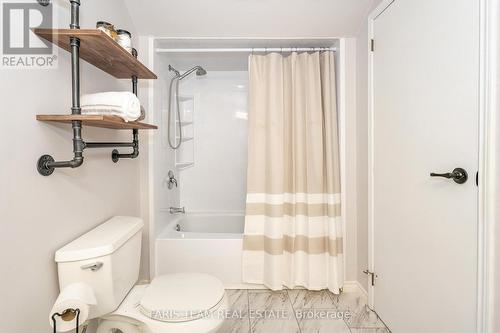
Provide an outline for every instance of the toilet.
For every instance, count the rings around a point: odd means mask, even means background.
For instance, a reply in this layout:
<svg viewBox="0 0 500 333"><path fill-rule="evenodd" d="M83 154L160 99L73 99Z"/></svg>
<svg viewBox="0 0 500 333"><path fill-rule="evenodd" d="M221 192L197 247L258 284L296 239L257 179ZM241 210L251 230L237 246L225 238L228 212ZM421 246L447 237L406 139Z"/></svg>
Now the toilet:
<svg viewBox="0 0 500 333"><path fill-rule="evenodd" d="M148 284L136 284L139 276L141 242L143 223L141 219L135 217L115 216L57 251L55 257L58 267L59 286L61 290L69 284L80 282L89 285L94 293L98 304L90 306L89 319L99 318L97 333L113 333L117 332L128 333L205 333L216 332L223 322L228 305L223 284L220 280L207 274L195 273L182 273L157 276Z"/></svg>

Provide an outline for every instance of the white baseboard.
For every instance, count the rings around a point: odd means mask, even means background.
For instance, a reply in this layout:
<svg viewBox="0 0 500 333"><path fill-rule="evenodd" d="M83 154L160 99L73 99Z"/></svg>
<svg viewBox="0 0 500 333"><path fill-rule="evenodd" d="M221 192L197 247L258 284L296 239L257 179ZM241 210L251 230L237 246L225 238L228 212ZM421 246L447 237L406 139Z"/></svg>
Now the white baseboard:
<svg viewBox="0 0 500 333"><path fill-rule="evenodd" d="M363 297L368 298L368 293L358 281L344 281L343 293L360 293ZM259 289L269 289L265 285L261 284L236 283L234 284L226 284L224 289L248 289L252 290Z"/></svg>
<svg viewBox="0 0 500 333"><path fill-rule="evenodd" d="M365 288L357 281L344 281L343 292L346 293L360 293L363 297L368 298L368 294ZM261 284L241 283L229 283L224 285L225 289L230 289L228 290L237 289L246 289L250 290L269 289L265 285ZM149 284L151 280L144 279L140 279L137 284Z"/></svg>
<svg viewBox="0 0 500 333"><path fill-rule="evenodd" d="M364 297L368 298L368 294L364 287L358 282L360 281L345 281L343 291L347 293L356 292L363 294Z"/></svg>

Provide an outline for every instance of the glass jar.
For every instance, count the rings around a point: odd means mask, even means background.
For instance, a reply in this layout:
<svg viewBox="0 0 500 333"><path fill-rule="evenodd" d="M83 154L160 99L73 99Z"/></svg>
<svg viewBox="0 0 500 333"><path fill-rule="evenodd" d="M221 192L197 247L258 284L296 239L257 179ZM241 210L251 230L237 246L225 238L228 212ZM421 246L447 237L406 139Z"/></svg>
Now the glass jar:
<svg viewBox="0 0 500 333"><path fill-rule="evenodd" d="M116 38L117 43L125 49L130 53L132 53L132 46L131 33L126 30L120 29L118 30L117 31L117 40Z"/></svg>
<svg viewBox="0 0 500 333"><path fill-rule="evenodd" d="M113 24L103 21L98 21L96 24L96 28L99 30L104 32L105 33L114 40L116 40L117 36L117 33Z"/></svg>

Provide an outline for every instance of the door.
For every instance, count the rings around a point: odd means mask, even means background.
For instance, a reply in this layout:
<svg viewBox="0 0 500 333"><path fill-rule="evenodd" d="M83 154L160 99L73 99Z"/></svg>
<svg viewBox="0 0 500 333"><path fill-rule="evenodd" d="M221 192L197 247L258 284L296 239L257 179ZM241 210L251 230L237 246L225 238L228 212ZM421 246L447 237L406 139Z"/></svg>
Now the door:
<svg viewBox="0 0 500 333"><path fill-rule="evenodd" d="M471 333L475 331L476 320L477 260L477 187L475 181L478 168L478 133L479 25L479 0L396 0L373 21L374 44L373 63L372 168L372 200L374 267L377 277L374 289L374 308L393 333ZM468 180L461 184L445 177L431 177L430 173L450 173L456 168L464 168L468 174Z"/></svg>

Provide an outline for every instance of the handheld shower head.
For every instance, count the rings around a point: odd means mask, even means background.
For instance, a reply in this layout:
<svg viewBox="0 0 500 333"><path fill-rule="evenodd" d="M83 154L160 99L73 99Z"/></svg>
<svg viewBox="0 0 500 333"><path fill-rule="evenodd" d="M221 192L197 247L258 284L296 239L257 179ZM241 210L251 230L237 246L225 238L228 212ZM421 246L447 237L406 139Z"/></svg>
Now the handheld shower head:
<svg viewBox="0 0 500 333"><path fill-rule="evenodd" d="M181 118L179 104L179 83L180 81L194 72L198 76L203 76L207 74L207 72L204 68L200 66L195 66L182 74L170 65L168 67L169 71L173 71L175 75L170 81L169 92L168 115L168 124L167 128L168 134L168 142L169 146L173 149L177 149L181 146L182 142L182 132ZM172 140L171 131L171 122L172 104L173 100L176 107L177 117L178 135L177 139ZM174 95L172 94L173 90L174 86L176 91Z"/></svg>

